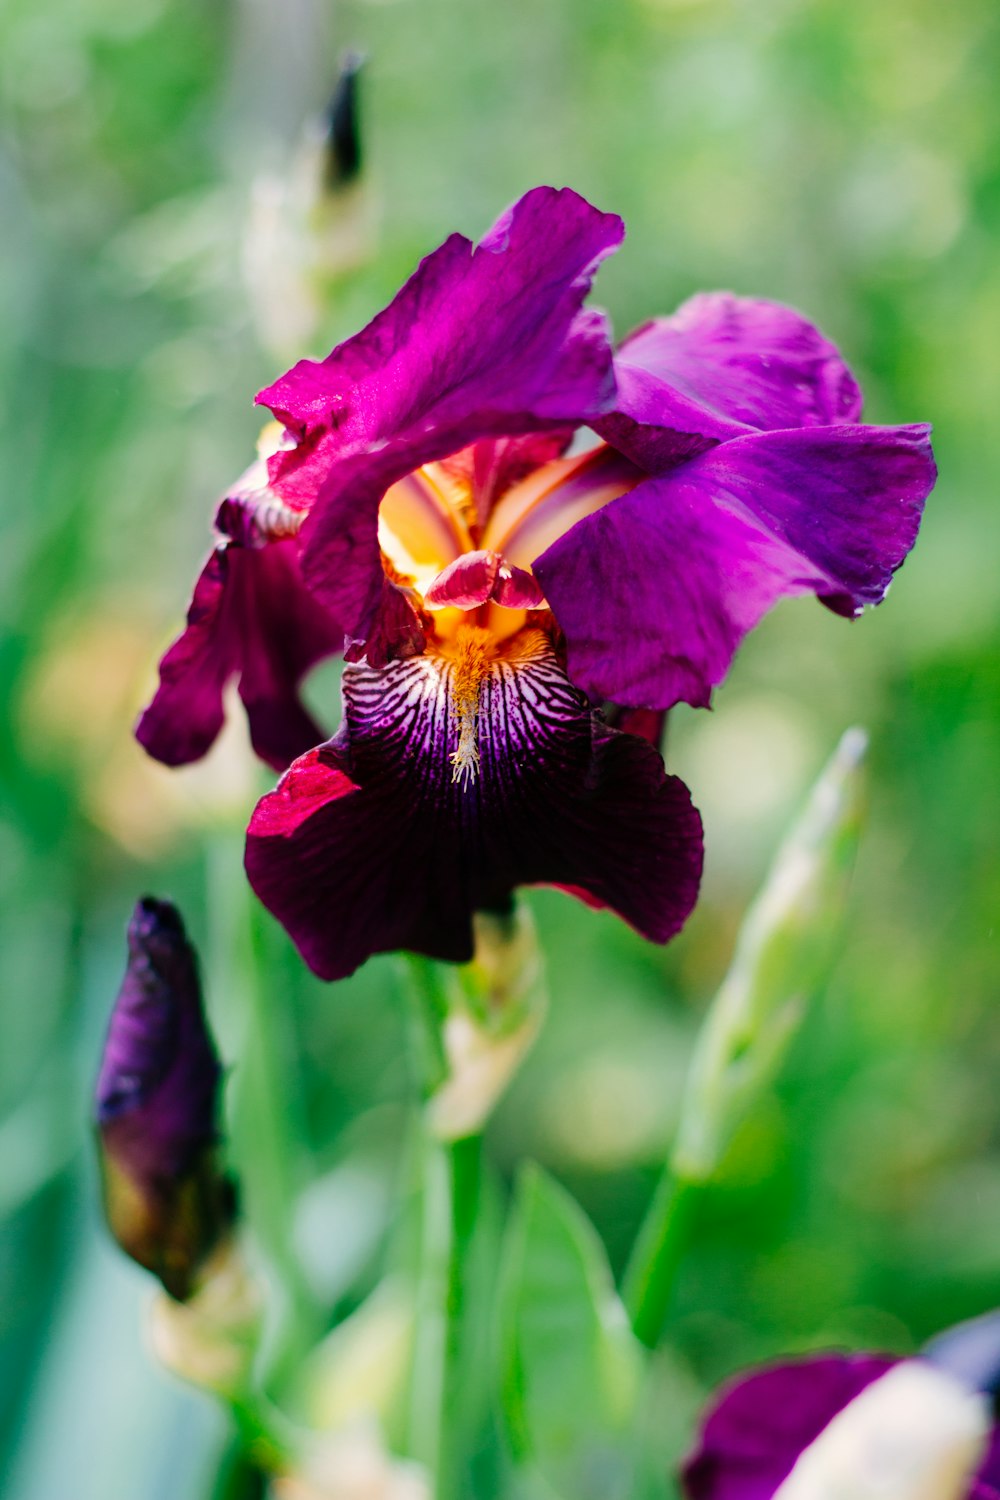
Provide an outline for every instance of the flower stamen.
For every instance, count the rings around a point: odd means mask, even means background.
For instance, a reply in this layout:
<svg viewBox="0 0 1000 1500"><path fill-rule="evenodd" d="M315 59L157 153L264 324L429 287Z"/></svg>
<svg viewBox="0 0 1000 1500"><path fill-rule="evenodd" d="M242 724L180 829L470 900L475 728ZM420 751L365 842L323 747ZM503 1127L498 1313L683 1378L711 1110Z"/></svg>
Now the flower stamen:
<svg viewBox="0 0 1000 1500"><path fill-rule="evenodd" d="M491 667L493 641L489 631L475 626L461 626L454 640L455 655L451 673L451 711L458 728L458 744L450 759L453 768L452 781L461 783L464 790L474 783L479 771L478 727L481 686Z"/></svg>

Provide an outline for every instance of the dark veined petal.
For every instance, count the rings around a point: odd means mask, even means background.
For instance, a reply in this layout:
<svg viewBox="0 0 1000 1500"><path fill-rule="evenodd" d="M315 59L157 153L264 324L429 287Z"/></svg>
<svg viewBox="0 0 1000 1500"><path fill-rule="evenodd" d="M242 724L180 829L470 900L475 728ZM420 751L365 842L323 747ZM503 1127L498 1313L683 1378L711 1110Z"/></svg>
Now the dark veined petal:
<svg viewBox="0 0 1000 1500"><path fill-rule="evenodd" d="M660 756L643 740L608 729L568 681L548 638L540 630L519 638L516 650L491 664L479 689L474 756L460 746L470 723L455 712L461 690L454 662L422 655L379 669L348 667L344 675L345 723L336 740L297 761L255 811L248 832L246 866L255 892L286 927L308 964L324 979L342 978L375 952L406 949L460 962L472 956L471 912L475 909L504 909L515 885L541 883L566 886L619 913L648 937L665 942L681 928L696 899L702 859L701 823L682 782L665 774Z"/></svg>
<svg viewBox="0 0 1000 1500"><path fill-rule="evenodd" d="M679 701L705 706L744 636L780 597L812 591L840 613L852 614L879 601L915 541L925 499L937 476L926 426L887 428L848 425L755 434L724 443L662 477L650 479L581 521L536 559L532 568L567 639L569 671L574 681L591 695L627 705L666 708Z"/></svg>
<svg viewBox="0 0 1000 1500"><path fill-rule="evenodd" d="M168 765L184 765L205 755L221 729L224 720L223 691L232 677L239 676L239 691L246 708L254 750L278 771L324 735L299 699L298 684L312 665L343 648L343 633L326 610L304 587L297 557L297 541L289 540L248 548L227 541L216 547L197 580L185 629L160 662L160 687L137 723L136 738L152 756Z"/></svg>
<svg viewBox="0 0 1000 1500"><path fill-rule="evenodd" d="M369 636L383 599L377 532L378 504L387 487L424 463L446 458L478 440L540 433L551 448L554 429L586 422L611 405L614 388L611 352L604 315L581 309L597 266L620 243L624 230L618 217L601 213L572 191L541 187L530 192L506 212L478 246L455 234L424 260L387 309L322 362L302 361L259 397L299 439L297 446L270 459L271 484L282 498L311 512L302 532L304 577L355 639Z"/></svg>
<svg viewBox="0 0 1000 1500"><path fill-rule="evenodd" d="M714 291L693 296L670 317L652 320L632 333L620 347L615 360L618 395L615 412L595 424L603 437L649 470L662 470L712 444L753 431L858 422L861 412L861 392L837 348L796 310L768 301Z"/></svg>
<svg viewBox="0 0 1000 1500"><path fill-rule="evenodd" d="M771 1500L804 1449L814 1441L839 1411L896 1363L891 1358L862 1355L827 1355L759 1370L725 1388L706 1418L696 1447L684 1466L684 1488L689 1500Z"/></svg>

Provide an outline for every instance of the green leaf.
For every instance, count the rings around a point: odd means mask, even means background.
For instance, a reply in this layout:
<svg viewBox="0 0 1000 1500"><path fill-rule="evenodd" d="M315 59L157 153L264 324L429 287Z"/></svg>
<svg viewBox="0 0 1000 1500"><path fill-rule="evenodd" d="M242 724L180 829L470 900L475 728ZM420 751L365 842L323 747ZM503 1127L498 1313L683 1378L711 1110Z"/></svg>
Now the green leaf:
<svg viewBox="0 0 1000 1500"><path fill-rule="evenodd" d="M644 1361L616 1292L601 1240L575 1200L532 1164L521 1176L502 1257L498 1313L502 1420L516 1460L534 1469L554 1494L577 1500L610 1500L632 1494L628 1435L634 1423Z"/></svg>

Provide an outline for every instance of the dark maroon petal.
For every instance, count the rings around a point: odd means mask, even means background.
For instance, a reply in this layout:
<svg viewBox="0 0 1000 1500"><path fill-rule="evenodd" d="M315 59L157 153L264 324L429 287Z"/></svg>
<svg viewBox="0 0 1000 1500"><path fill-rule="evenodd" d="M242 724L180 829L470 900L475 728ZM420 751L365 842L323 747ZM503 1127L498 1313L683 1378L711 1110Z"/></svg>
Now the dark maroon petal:
<svg viewBox="0 0 1000 1500"><path fill-rule="evenodd" d="M862 397L856 382L835 346L798 312L776 303L716 291L694 296L671 317L656 319L640 327L622 343L615 360L618 394L615 413L595 424L603 437L644 467L660 471L707 446L752 431L827 425L859 421Z"/></svg>
<svg viewBox="0 0 1000 1500"><path fill-rule="evenodd" d="M459 962L472 957L471 913L475 909L502 909L519 884L545 883L573 887L597 904L611 907L647 936L663 943L678 931L695 903L701 868L701 824L682 782L665 774L660 756L643 740L608 729L568 681L546 636L536 631L519 656L495 662L482 683L475 732L479 766L457 770L461 728L453 694L455 664L429 655L391 663L381 671L349 666L344 675L345 723L336 740L294 763L275 791L261 800L249 827L246 860L250 881L261 899L286 927L309 965L325 979L343 978L374 952L408 949Z"/></svg>
<svg viewBox="0 0 1000 1500"><path fill-rule="evenodd" d="M356 639L368 636L383 599L376 529L379 502L387 487L424 463L445 458L481 439L541 434L551 444L553 430L588 421L612 403L614 384L606 321L601 314L580 310L598 264L623 238L619 218L601 213L572 191L538 187L511 207L478 246L455 234L426 259L390 305L360 334L338 347L323 363L303 361L258 397L299 437L298 447L270 459L271 483L284 500L312 511L303 529L304 577Z"/></svg>
<svg viewBox="0 0 1000 1500"><path fill-rule="evenodd" d="M681 700L703 707L728 668L741 639L780 597L806 592L849 600L852 612L879 601L916 538L924 502L936 475L926 426L881 428L856 425L755 434L720 445L669 474L646 482L578 523L535 561L532 568L567 639L570 675L587 693L622 704L666 708Z"/></svg>
<svg viewBox="0 0 1000 1500"><path fill-rule="evenodd" d="M661 748L668 715L666 710L656 710L644 708L624 707L613 705L607 713L608 722L622 732L640 736L656 747Z"/></svg>
<svg viewBox="0 0 1000 1500"><path fill-rule="evenodd" d="M251 548L223 542L212 554L197 581L184 632L161 660L159 689L137 724L136 737L151 755L168 765L187 764L207 753L224 723L223 692L229 680L238 675L240 695L247 709L252 742L258 755L277 770L283 769L300 753L323 738L323 732L301 703L297 686L310 667L343 647L343 632L303 585L294 539Z"/></svg>
<svg viewBox="0 0 1000 1500"><path fill-rule="evenodd" d="M381 600L371 633L367 637L349 639L345 651L345 659L351 663L367 658L371 666L382 667L389 660L411 656L423 651L425 640L424 629L418 612L419 598L411 589L391 583L383 575L381 589Z"/></svg>
<svg viewBox="0 0 1000 1500"><path fill-rule="evenodd" d="M729 1385L710 1410L693 1453L685 1463L683 1477L688 1500L770 1500L805 1448L811 1444L844 1406L897 1362L890 1358L865 1355L827 1355L760 1370Z"/></svg>

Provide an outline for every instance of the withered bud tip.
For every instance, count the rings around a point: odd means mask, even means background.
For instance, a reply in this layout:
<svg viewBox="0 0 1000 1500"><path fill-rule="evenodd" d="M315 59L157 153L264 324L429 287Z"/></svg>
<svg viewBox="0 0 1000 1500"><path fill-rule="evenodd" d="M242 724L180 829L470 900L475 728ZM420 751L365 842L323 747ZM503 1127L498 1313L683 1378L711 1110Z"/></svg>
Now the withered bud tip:
<svg viewBox="0 0 1000 1500"><path fill-rule="evenodd" d="M359 115L359 76L365 61L365 55L356 49L349 49L341 55L338 77L325 114L326 168L327 187L334 189L345 187L360 175L362 160Z"/></svg>

